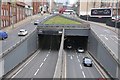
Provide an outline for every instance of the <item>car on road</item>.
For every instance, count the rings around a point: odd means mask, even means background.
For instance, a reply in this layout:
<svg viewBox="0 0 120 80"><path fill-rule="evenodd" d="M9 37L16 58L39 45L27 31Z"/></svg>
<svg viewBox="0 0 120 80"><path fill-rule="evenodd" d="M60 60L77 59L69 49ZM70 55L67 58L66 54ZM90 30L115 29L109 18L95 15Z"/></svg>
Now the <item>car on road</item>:
<svg viewBox="0 0 120 80"><path fill-rule="evenodd" d="M84 57L83 60L83 65L88 67L92 67L92 60L88 57Z"/></svg>
<svg viewBox="0 0 120 80"><path fill-rule="evenodd" d="M0 31L0 39L3 40L7 38L8 38L8 36L7 32L3 31Z"/></svg>
<svg viewBox="0 0 120 80"><path fill-rule="evenodd" d="M24 36L28 34L27 30L23 29L20 29L19 34L18 32L18 36Z"/></svg>
<svg viewBox="0 0 120 80"><path fill-rule="evenodd" d="M80 46L77 50L78 53L84 53L84 49L81 47Z"/></svg>
<svg viewBox="0 0 120 80"><path fill-rule="evenodd" d="M38 25L40 22L40 20L36 20L34 23L34 25Z"/></svg>
<svg viewBox="0 0 120 80"><path fill-rule="evenodd" d="M71 45L67 45L67 48L70 49L73 47Z"/></svg>
<svg viewBox="0 0 120 80"><path fill-rule="evenodd" d="M120 22L120 16L113 16L112 19L113 22L117 21Z"/></svg>

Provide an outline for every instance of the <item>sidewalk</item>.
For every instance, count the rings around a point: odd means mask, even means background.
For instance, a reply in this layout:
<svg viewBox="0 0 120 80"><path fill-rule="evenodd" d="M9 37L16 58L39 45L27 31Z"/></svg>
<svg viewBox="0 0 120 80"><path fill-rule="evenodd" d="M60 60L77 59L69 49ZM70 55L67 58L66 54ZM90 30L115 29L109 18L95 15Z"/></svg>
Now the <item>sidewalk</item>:
<svg viewBox="0 0 120 80"><path fill-rule="evenodd" d="M30 22L35 20L38 19L43 16L47 15L49 14L40 15L42 14L36 14L38 15L33 15L25 18L25 19L20 21L20 22L14 24L14 27L12 27L12 25L4 28L0 30L2 30L8 32L13 30L14 29L18 27L22 24L25 24L26 22Z"/></svg>

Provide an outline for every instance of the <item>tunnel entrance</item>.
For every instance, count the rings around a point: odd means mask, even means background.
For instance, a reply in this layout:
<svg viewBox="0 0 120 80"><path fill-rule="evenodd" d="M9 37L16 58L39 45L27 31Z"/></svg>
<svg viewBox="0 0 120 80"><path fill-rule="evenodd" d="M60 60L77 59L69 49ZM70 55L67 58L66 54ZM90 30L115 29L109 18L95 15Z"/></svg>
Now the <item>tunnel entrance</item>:
<svg viewBox="0 0 120 80"><path fill-rule="evenodd" d="M84 50L87 50L88 36L65 36L64 43L64 49L72 49L73 50L74 49L75 50L80 47L84 48Z"/></svg>
<svg viewBox="0 0 120 80"><path fill-rule="evenodd" d="M59 50L61 41L61 35L51 35L39 34L38 36L39 46L38 44L39 48L39 49L46 50L50 50L48 49L55 50Z"/></svg>

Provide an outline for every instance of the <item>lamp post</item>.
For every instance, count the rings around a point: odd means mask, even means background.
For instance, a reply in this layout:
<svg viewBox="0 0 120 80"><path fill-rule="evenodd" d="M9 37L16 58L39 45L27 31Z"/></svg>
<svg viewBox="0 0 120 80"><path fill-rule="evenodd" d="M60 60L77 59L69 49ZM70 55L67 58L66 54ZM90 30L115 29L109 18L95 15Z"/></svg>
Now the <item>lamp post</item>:
<svg viewBox="0 0 120 80"><path fill-rule="evenodd" d="M86 9L87 13L87 22L88 20L88 0L87 1L87 11Z"/></svg>
<svg viewBox="0 0 120 80"><path fill-rule="evenodd" d="M119 5L118 4L118 0L116 0L116 15L115 26L115 31L116 31L118 20L118 9Z"/></svg>

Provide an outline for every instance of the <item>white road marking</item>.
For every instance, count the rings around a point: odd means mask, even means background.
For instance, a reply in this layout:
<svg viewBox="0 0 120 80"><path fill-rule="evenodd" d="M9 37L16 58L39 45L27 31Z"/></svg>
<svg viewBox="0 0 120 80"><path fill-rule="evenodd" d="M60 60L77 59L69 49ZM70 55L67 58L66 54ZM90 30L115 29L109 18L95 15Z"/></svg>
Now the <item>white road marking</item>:
<svg viewBox="0 0 120 80"><path fill-rule="evenodd" d="M48 53L46 57L50 56L49 55Z"/></svg>
<svg viewBox="0 0 120 80"><path fill-rule="evenodd" d="M73 59L72 55L71 58L70 56L71 60Z"/></svg>
<svg viewBox="0 0 120 80"><path fill-rule="evenodd" d="M100 34L100 36L105 36L102 34Z"/></svg>
<svg viewBox="0 0 120 80"><path fill-rule="evenodd" d="M120 40L117 36L112 36L114 37L118 40Z"/></svg>
<svg viewBox="0 0 120 80"><path fill-rule="evenodd" d="M78 59L78 56L77 57Z"/></svg>
<svg viewBox="0 0 120 80"><path fill-rule="evenodd" d="M45 62L47 58L45 58L44 60Z"/></svg>
<svg viewBox="0 0 120 80"><path fill-rule="evenodd" d="M114 41L116 42L114 43L118 43L116 44L120 45L118 40L116 41L113 39L115 38L109 37Z"/></svg>
<svg viewBox="0 0 120 80"><path fill-rule="evenodd" d="M107 41L109 39L105 36L104 36Z"/></svg>
<svg viewBox="0 0 120 80"><path fill-rule="evenodd" d="M73 54L73 56L74 56L74 55Z"/></svg>
<svg viewBox="0 0 120 80"><path fill-rule="evenodd" d="M40 71L39 70L38 68L34 75L38 75L36 74Z"/></svg>
<svg viewBox="0 0 120 80"><path fill-rule="evenodd" d="M100 34L100 36L102 36L107 40L109 39L105 36L107 35Z"/></svg>
<svg viewBox="0 0 120 80"><path fill-rule="evenodd" d="M79 58L78 61L79 62L80 62Z"/></svg>
<svg viewBox="0 0 120 80"><path fill-rule="evenodd" d="M84 72L82 70L83 77L85 78L86 77Z"/></svg>
<svg viewBox="0 0 120 80"><path fill-rule="evenodd" d="M40 68L43 66L43 63L41 63Z"/></svg>
<svg viewBox="0 0 120 80"><path fill-rule="evenodd" d="M37 54L32 57L32 59L31 59L20 69L19 69L17 73L14 73L16 74L11 77L13 78L23 70L33 59L37 56L40 51L38 51Z"/></svg>
<svg viewBox="0 0 120 80"><path fill-rule="evenodd" d="M80 67L82 70L82 65L80 63Z"/></svg>

